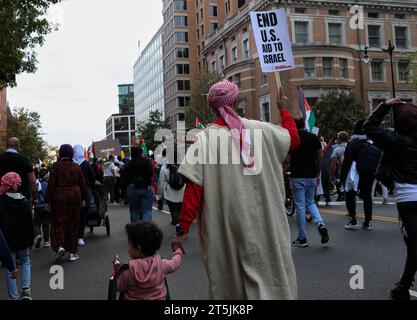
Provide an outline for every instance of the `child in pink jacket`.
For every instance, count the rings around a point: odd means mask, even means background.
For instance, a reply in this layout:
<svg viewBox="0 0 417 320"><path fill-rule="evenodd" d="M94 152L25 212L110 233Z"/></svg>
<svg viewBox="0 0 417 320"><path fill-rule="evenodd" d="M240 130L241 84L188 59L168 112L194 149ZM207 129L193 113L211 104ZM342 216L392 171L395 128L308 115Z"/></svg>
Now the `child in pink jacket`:
<svg viewBox="0 0 417 320"><path fill-rule="evenodd" d="M154 223L142 221L137 223L127 225L126 230L128 237L128 252L132 260L129 261L128 268L120 273L117 280L117 290L120 294L122 300L165 300L167 292L165 284L165 279L166 275L174 272L179 268L184 253L179 249L174 252L171 260L162 259L157 252L160 248L163 238L162 232ZM121 265L116 255L112 261L116 265Z"/></svg>

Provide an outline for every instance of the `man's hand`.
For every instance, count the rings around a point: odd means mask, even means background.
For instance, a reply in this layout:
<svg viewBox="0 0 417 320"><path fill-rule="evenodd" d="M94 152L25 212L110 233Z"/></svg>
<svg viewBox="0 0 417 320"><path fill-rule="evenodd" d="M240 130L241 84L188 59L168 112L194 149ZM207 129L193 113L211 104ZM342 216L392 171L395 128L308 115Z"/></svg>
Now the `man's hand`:
<svg viewBox="0 0 417 320"><path fill-rule="evenodd" d="M183 235L179 235L175 234L171 244L172 251L175 252L179 247L184 255L185 253L184 247L183 247L188 235L186 234Z"/></svg>
<svg viewBox="0 0 417 320"><path fill-rule="evenodd" d="M283 96L280 100L280 98L281 97L277 96L277 106L280 112L285 111L283 110L288 110L289 106L289 100L287 96Z"/></svg>
<svg viewBox="0 0 417 320"><path fill-rule="evenodd" d="M386 102L385 104L391 106L397 105L400 104L405 104L405 102L404 102L398 98L393 98L395 99L392 99Z"/></svg>

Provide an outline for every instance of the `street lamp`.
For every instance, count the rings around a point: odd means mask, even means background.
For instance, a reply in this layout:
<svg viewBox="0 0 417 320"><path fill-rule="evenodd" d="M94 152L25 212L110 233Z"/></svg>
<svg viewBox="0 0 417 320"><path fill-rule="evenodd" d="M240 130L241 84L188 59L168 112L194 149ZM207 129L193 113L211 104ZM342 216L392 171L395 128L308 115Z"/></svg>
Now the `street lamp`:
<svg viewBox="0 0 417 320"><path fill-rule="evenodd" d="M368 47L366 46L364 50L364 54L363 61L366 65L367 64L370 62L370 58L368 52Z"/></svg>
<svg viewBox="0 0 417 320"><path fill-rule="evenodd" d="M392 80L392 88L393 98L397 97L396 96L395 79L394 73L393 58L393 53L395 49L395 46L393 46L391 41L390 39L389 44L387 49L382 49L383 51L389 53L390 57L391 70Z"/></svg>

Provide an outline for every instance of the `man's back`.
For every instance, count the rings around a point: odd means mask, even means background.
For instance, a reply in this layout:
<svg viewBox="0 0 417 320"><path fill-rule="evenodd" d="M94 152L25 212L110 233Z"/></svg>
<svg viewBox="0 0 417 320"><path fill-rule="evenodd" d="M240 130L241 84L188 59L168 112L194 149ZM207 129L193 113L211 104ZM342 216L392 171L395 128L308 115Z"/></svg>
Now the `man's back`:
<svg viewBox="0 0 417 320"><path fill-rule="evenodd" d="M22 185L18 191L22 193L28 199L30 195L30 184L28 178L29 173L33 172L33 168L31 162L24 156L20 154L12 152L6 152L1 154L0 155L0 178L4 175L9 172L14 172L18 173L21 177L22 181Z"/></svg>
<svg viewBox="0 0 417 320"><path fill-rule="evenodd" d="M299 131L299 134L301 143L299 148L291 154L291 165L290 163L291 177L294 178L317 178L317 155L319 150L321 150L321 145L320 141L317 136L311 133L304 131Z"/></svg>

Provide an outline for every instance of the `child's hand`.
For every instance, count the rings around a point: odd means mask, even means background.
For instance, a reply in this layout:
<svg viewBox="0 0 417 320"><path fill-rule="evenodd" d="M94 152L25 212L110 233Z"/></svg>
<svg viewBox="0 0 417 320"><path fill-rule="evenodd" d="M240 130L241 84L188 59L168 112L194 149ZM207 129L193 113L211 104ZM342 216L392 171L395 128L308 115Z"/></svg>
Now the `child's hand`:
<svg viewBox="0 0 417 320"><path fill-rule="evenodd" d="M117 255L118 254L114 255L112 259L112 263L115 265L116 264L120 264L119 256Z"/></svg>

